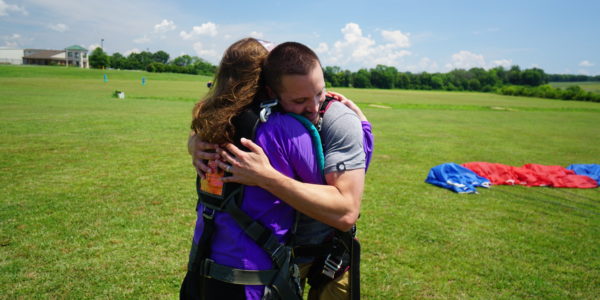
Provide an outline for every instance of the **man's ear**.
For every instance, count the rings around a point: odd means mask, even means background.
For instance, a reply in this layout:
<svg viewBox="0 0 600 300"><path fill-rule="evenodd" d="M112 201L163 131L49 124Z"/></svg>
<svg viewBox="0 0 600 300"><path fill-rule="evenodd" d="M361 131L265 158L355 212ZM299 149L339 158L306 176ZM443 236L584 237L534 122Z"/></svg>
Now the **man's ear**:
<svg viewBox="0 0 600 300"><path fill-rule="evenodd" d="M270 86L266 86L267 93L269 98L272 99L277 98L276 94Z"/></svg>

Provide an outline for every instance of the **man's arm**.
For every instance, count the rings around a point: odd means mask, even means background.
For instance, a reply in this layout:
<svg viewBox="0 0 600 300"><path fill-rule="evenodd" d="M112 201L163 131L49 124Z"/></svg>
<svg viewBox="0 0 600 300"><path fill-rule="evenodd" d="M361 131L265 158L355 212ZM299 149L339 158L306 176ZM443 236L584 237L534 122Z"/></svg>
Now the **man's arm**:
<svg viewBox="0 0 600 300"><path fill-rule="evenodd" d="M325 177L328 185L323 185L303 183L282 174L272 167L262 149L253 142L247 139L242 139L241 143L252 152L245 152L231 144L226 146L227 152L220 148L218 152L225 161L218 161L220 168L225 169L230 165L233 176L223 178L223 182L236 182L248 185L256 185L270 192L297 210L314 219L343 231L349 230L355 223L359 215L365 175L364 169L359 169L328 173Z"/></svg>

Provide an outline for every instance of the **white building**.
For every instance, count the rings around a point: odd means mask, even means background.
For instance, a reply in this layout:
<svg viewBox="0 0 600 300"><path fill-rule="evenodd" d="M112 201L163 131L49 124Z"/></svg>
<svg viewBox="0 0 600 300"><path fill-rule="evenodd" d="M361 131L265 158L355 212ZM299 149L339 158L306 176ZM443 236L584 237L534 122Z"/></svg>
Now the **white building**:
<svg viewBox="0 0 600 300"><path fill-rule="evenodd" d="M0 49L0 64L15 64L19 65L24 63L23 62L24 50L22 49Z"/></svg>
<svg viewBox="0 0 600 300"><path fill-rule="evenodd" d="M84 68L89 68L89 63L87 49L77 45L74 45L61 50L29 49L0 49L0 63L9 64L45 65L53 65L74 66Z"/></svg>

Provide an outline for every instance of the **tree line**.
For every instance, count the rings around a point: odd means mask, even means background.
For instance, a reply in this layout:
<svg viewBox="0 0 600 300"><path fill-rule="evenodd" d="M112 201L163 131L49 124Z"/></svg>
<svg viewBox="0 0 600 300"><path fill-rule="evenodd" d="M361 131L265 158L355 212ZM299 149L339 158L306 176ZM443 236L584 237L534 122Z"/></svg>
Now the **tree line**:
<svg viewBox="0 0 600 300"><path fill-rule="evenodd" d="M592 76L584 75L562 74L549 74L547 79L551 82L575 82L594 81L600 81L600 75Z"/></svg>
<svg viewBox="0 0 600 300"><path fill-rule="evenodd" d="M400 72L394 67L378 65L374 68L368 69L361 69L355 72L344 70L336 66L328 66L324 68L324 75L327 86L334 87L372 88L389 89L439 90L454 91L468 91L491 92L507 95L537 97L568 100L578 100L600 102L600 95L585 91L578 86L569 87L565 89L555 88L547 84L550 81L562 81L553 79L560 78L564 81L570 81L576 78L585 81L600 80L600 76L595 77L582 75L548 75L542 69L536 68L521 70L519 66L513 66L507 70L501 66L486 70L482 68L456 69L446 73L423 73Z"/></svg>
<svg viewBox="0 0 600 300"><path fill-rule="evenodd" d="M335 87L347 87L392 89L396 88L403 89L430 90L467 91L477 91L490 92L497 88L508 84L517 85L539 86L548 82L548 77L543 70L536 68L521 70L518 66L514 66L507 70L502 67L498 67L487 70L480 68L472 68L468 70L456 69L446 73L432 73L424 72L420 73L400 72L394 67L378 65L374 68L368 69L361 69L356 72L351 72L347 70L342 70L338 67L324 67L324 73L326 84Z"/></svg>
<svg viewBox="0 0 600 300"><path fill-rule="evenodd" d="M90 66L94 68L107 68L131 70L143 70L151 72L165 72L194 74L212 76L216 71L216 66L196 56L182 55L171 60L169 54L162 50L152 53L148 51L143 51L139 53L131 53L127 57L117 52L110 55L104 52L102 48L98 47L90 54L89 59Z"/></svg>
<svg viewBox="0 0 600 300"><path fill-rule="evenodd" d="M519 66L513 66L507 69L501 66L486 70L482 68L456 69L446 73L423 73L400 72L394 66L378 65L374 68L368 69L364 68L354 72L343 70L337 66L327 66L323 68L325 82L328 87L341 87L395 89L464 91L492 92L507 95L537 97L568 100L578 100L600 102L600 94L588 92L577 86L572 86L565 89L555 88L547 84L548 82L585 81L600 81L600 75L595 76L560 74L546 74L542 69L536 68L521 70ZM96 48L89 57L90 65L95 68L105 68L145 70L151 72L166 72L196 74L211 76L215 74L217 67L199 57L184 55L171 59L168 53L161 50L154 53L145 51L124 56L118 52L109 56L100 48Z"/></svg>

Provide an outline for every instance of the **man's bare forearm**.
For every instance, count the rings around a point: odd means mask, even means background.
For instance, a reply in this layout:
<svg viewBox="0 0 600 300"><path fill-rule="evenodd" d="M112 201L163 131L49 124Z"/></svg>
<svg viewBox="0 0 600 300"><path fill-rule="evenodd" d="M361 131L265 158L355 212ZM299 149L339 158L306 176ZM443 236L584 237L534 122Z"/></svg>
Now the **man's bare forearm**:
<svg viewBox="0 0 600 300"><path fill-rule="evenodd" d="M302 213L319 221L343 231L349 230L355 223L359 215L364 179L364 169L343 172L344 174L333 174L327 177L337 177L332 179L332 185L324 185L303 183L288 177L276 171L272 173L261 182L259 186L270 192L287 203L294 208ZM354 179L363 180L353 184L349 181ZM362 179L357 175L362 174Z"/></svg>

